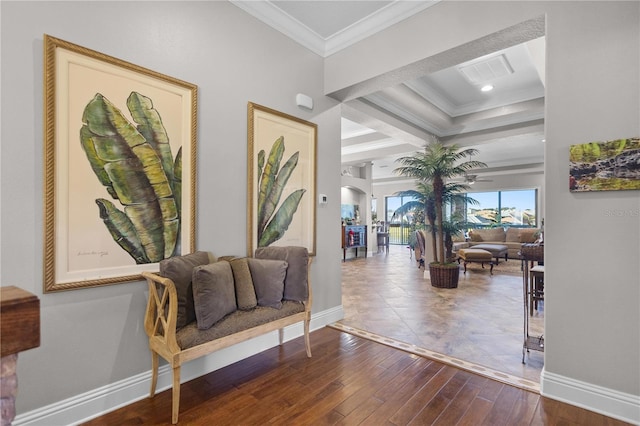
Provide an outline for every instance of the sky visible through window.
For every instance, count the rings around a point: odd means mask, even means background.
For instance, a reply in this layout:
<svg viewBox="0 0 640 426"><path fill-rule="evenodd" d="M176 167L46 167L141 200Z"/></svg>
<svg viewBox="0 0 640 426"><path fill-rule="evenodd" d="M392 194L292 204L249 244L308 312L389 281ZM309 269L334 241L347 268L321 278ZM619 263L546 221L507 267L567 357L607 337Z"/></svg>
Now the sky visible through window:
<svg viewBox="0 0 640 426"><path fill-rule="evenodd" d="M500 224L507 226L536 226L536 189L527 189L524 190L480 192L468 193L469 197L475 199L479 204L469 204L467 208L467 223L479 226L493 226ZM394 216L394 212L404 203L411 201L411 197L392 197L386 197L386 208L387 220L391 223L401 223L403 218Z"/></svg>
<svg viewBox="0 0 640 426"><path fill-rule="evenodd" d="M501 191L501 205L503 208L507 207L518 208L518 209L535 211L535 190L529 190L507 191ZM468 195L479 202L479 205L472 205L471 208L476 209L483 209L498 208L498 192L493 192L485 192L469 193Z"/></svg>
<svg viewBox="0 0 640 426"><path fill-rule="evenodd" d="M468 193L468 196L476 200L480 204L469 205L468 209L467 220L472 223L480 225L489 225L492 223L498 223L514 225L535 225L536 201L536 189L530 189L528 190L501 191ZM497 214L499 205L501 209L501 215Z"/></svg>

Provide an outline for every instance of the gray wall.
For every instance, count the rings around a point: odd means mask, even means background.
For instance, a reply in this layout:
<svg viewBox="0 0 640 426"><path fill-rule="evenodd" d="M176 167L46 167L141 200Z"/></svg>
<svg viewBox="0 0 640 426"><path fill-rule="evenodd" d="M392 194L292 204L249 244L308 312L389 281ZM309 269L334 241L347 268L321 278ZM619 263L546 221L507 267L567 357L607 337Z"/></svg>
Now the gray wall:
<svg viewBox="0 0 640 426"><path fill-rule="evenodd" d="M86 392L149 370L150 358L142 323L147 285L141 282L42 295L43 227L43 167L42 78L43 32L194 84L199 86L198 125L197 248L220 254L246 254L247 102L252 101L318 123L317 191L328 195L329 203L317 210L317 244L317 256L312 265L314 314L340 305L340 210L340 109L336 101L322 95L322 59L226 2L1 2L2 59L1 254L1 285L16 285L41 297L42 347L20 354L18 414ZM314 98L316 106L311 113L295 106L295 93L304 93Z"/></svg>
<svg viewBox="0 0 640 426"><path fill-rule="evenodd" d="M454 64L508 45L512 36L522 41L539 36L546 29L546 133L545 156L545 280L548 284L545 309L546 343L543 390L558 395L559 387L585 384L636 396L640 395L640 264L640 196L638 191L571 194L568 189L568 149L571 144L638 136L640 132L640 60L640 2L440 2L423 12L330 57L325 62L325 90L340 99L349 99L422 72ZM638 419L637 400L629 403L637 408L632 414Z"/></svg>

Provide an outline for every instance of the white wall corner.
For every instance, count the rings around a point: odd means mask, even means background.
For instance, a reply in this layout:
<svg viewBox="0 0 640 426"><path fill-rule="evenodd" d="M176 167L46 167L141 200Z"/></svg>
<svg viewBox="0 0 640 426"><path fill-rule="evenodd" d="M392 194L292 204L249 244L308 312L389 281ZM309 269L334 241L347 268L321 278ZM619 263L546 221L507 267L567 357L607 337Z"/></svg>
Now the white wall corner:
<svg viewBox="0 0 640 426"><path fill-rule="evenodd" d="M541 394L546 397L576 406L636 425L640 425L640 395L633 395L591 384L548 372L543 368L541 375Z"/></svg>

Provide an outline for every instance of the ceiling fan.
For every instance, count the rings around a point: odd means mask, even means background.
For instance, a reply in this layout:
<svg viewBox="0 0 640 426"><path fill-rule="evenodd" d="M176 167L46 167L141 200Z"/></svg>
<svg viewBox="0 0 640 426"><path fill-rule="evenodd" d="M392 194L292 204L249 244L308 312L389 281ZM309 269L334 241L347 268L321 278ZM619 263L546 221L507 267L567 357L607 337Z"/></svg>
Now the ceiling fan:
<svg viewBox="0 0 640 426"><path fill-rule="evenodd" d="M464 182L467 184L472 185L476 182L492 182L492 180L488 179L484 179L478 178L478 175L466 174L465 173Z"/></svg>

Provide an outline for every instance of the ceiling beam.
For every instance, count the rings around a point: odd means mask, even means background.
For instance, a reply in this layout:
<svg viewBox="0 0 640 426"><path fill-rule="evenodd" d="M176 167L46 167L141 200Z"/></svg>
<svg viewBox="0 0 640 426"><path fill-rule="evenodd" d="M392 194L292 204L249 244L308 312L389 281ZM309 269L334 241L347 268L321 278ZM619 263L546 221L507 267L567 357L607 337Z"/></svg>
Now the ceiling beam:
<svg viewBox="0 0 640 426"><path fill-rule="evenodd" d="M441 141L447 144L455 144L462 147L476 146L485 143L494 143L501 140L506 142L510 139L517 137L530 136L539 137L541 140L544 136L544 119L540 119L522 123L518 123L505 126L472 132L455 135L441 138Z"/></svg>
<svg viewBox="0 0 640 426"><path fill-rule="evenodd" d="M369 128L386 136L419 147L423 147L428 141L433 140L433 135L414 126L396 117L390 115L382 111L370 104L361 100L352 100L342 104L341 108L342 117Z"/></svg>

